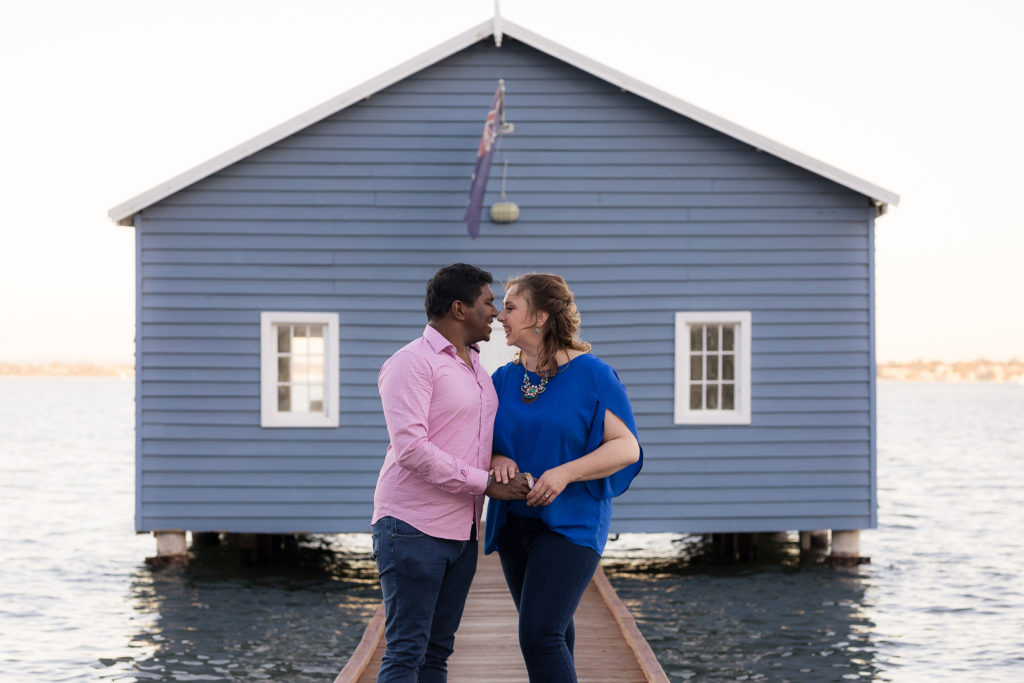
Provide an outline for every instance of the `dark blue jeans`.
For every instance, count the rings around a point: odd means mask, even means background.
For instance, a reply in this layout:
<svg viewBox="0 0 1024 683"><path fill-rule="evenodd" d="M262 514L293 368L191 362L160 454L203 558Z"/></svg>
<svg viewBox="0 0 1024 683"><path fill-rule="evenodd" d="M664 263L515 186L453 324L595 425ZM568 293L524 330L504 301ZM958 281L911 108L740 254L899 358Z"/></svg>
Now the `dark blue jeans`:
<svg viewBox="0 0 1024 683"><path fill-rule="evenodd" d="M477 563L477 540L457 541L433 537L394 517L384 517L372 526L373 550L378 569L386 615L385 629L386 647L377 679L378 683L395 681L428 683L445 682L447 677L447 660L453 651L454 635L458 627Z"/></svg>
<svg viewBox="0 0 1024 683"><path fill-rule="evenodd" d="M540 520L508 515L506 523L499 534L498 547L503 572L519 614L519 641L531 682L548 682L577 681L573 657L574 637L573 616L600 560L600 555L590 548L575 544L551 530Z"/></svg>

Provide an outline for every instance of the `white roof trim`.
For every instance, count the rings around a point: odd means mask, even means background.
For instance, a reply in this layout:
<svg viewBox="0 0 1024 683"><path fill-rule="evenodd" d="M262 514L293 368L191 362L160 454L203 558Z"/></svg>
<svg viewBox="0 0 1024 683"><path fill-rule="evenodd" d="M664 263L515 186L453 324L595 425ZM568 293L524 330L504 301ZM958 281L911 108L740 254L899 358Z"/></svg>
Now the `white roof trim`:
<svg viewBox="0 0 1024 683"><path fill-rule="evenodd" d="M157 202L232 164L257 152L433 64L491 35L494 21L488 20L336 97L329 100L167 181L109 210L108 217L119 225L132 226L134 215Z"/></svg>
<svg viewBox="0 0 1024 683"><path fill-rule="evenodd" d="M872 198L883 214L888 205L898 205L899 195L770 139L662 91L510 22L496 13L494 17L344 93L321 104L109 210L108 217L119 225L131 226L135 215L146 208L210 175L295 133L499 31L582 70L727 135Z"/></svg>
<svg viewBox="0 0 1024 683"><path fill-rule="evenodd" d="M503 27L506 34L535 48L615 85L730 136L861 193L873 199L876 203L898 205L899 195L804 154L682 100L536 34L507 20L503 20Z"/></svg>

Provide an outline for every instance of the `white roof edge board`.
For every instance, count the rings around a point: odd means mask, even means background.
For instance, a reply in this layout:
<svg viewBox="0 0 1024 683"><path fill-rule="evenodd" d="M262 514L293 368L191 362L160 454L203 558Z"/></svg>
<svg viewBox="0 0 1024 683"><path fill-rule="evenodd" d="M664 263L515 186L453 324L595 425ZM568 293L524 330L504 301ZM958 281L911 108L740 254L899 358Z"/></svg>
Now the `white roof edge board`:
<svg viewBox="0 0 1024 683"><path fill-rule="evenodd" d="M725 134L863 194L880 204L898 205L899 195L770 139L671 95L532 32L503 18L502 23L505 34L613 84Z"/></svg>
<svg viewBox="0 0 1024 683"><path fill-rule="evenodd" d="M108 217L119 225L132 226L134 215L155 203L224 168L265 148L427 67L491 35L494 24L490 19L405 62L213 158L164 182L149 190L109 210Z"/></svg>
<svg viewBox="0 0 1024 683"><path fill-rule="evenodd" d="M835 182L870 197L878 205L880 214L886 212L887 205L898 205L899 195L765 137L642 82L530 31L501 17L500 25L492 18L397 66L165 182L109 210L108 217L119 225L132 226L134 217L138 212L202 179L295 133L495 33L495 29L582 70L709 127Z"/></svg>

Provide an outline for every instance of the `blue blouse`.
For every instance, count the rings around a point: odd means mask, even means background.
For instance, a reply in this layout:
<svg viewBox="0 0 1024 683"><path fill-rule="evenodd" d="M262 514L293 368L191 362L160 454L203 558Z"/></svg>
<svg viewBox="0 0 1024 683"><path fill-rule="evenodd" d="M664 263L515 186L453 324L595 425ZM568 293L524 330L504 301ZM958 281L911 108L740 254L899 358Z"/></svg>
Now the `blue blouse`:
<svg viewBox="0 0 1024 683"><path fill-rule="evenodd" d="M539 376L512 362L495 371L492 378L500 400L494 427L494 452L512 458L520 469L538 478L547 470L590 453L602 444L606 410L610 410L636 435L636 422L626 391L613 368L592 354L582 354L559 367L558 373L550 378L545 391L532 403L523 403L521 386L525 372L534 386L540 382ZM528 507L524 501L489 500L485 536L485 554L496 550L498 534L508 513L522 517L539 518L550 528L574 543L589 547L601 555L607 540L612 511L611 499L625 491L642 466L642 449L637 462L603 479L571 483L548 506Z"/></svg>

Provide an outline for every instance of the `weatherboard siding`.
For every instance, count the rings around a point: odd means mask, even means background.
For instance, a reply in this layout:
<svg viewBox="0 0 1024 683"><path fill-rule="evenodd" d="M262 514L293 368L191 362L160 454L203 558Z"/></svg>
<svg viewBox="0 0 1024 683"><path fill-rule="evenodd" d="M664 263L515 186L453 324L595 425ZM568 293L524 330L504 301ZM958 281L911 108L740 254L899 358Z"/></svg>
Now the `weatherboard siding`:
<svg viewBox="0 0 1024 683"><path fill-rule="evenodd" d="M499 48L480 42L145 209L136 220L139 276L137 528L267 532L346 532L368 530L373 487L388 442L375 379L385 358L423 330L423 284L440 265L460 260L478 264L502 279L527 270L551 270L563 274L574 289L583 318L583 336L620 374L634 403L647 464L629 492L617 501L613 531L706 532L868 527L874 524L871 250L874 208L866 197L670 112L512 40ZM268 309L339 312L340 426L335 429L262 429L259 425L259 316ZM751 310L753 319L751 426L673 425L674 312L688 310ZM499 78L505 78L507 117L517 129L500 140L485 207L499 199L504 158L509 160L507 191L523 212L511 226L483 222L480 240L470 241L461 220L484 117Z"/></svg>

